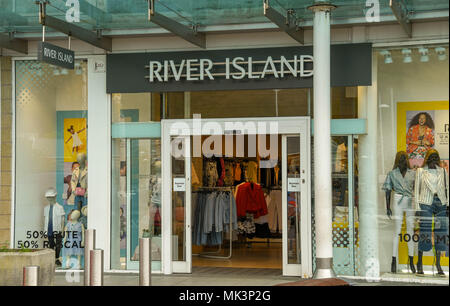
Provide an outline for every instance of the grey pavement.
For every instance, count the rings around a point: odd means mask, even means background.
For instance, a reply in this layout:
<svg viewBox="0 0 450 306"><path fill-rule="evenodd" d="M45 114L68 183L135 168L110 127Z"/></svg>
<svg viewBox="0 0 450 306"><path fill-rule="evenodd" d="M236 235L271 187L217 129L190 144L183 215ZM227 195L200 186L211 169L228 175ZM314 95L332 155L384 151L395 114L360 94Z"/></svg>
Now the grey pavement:
<svg viewBox="0 0 450 306"><path fill-rule="evenodd" d="M193 270L193 274L177 274L169 275L155 274L151 276L152 286L256 286L272 286L302 280L298 277L288 277L282 276L280 270L266 269L248 269L226 268L198 268ZM394 280L387 275L376 281L369 281L357 278L338 277L347 282L352 286L449 286L449 281L448 277L442 278L433 277L425 278L404 279L398 278ZM104 273L104 286L139 286L139 273L121 272L123 273ZM56 272L54 283L55 286L83 286L83 273L61 272Z"/></svg>

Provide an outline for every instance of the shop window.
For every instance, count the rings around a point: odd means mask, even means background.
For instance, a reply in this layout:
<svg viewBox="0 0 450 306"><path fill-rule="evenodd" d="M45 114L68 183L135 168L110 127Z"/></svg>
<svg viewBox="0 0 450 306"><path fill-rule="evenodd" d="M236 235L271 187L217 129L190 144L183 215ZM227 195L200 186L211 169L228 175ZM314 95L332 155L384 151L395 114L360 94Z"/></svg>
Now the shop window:
<svg viewBox="0 0 450 306"><path fill-rule="evenodd" d="M15 197L15 228L14 247L19 248L54 248L56 268L69 268L78 269L84 267L84 230L87 226L87 210L88 200L87 179L88 160L87 143L87 61L76 61L74 70L63 69L35 61L15 61L16 128Z"/></svg>
<svg viewBox="0 0 450 306"><path fill-rule="evenodd" d="M380 205L378 209L378 229L379 243L379 264L382 275L388 273L405 273L413 277L422 270L425 275L437 277L443 273L448 274L448 218L445 212L446 200L445 189L448 190L449 140L448 126L449 122L449 108L448 91L449 73L448 46L438 46L434 45L377 50L375 55L378 61L378 108L379 144L376 149L378 153L378 173L380 177L378 189ZM431 180L424 188L423 173L432 175L433 171L439 173L444 180L439 181ZM430 170L432 158L425 159L432 151L438 152L436 170ZM437 191L438 197L423 197L428 189ZM395 181L402 182L406 188L399 188ZM409 165L410 170L406 171L401 165ZM405 161L400 161L400 156L406 156ZM411 188L412 184L420 188Z"/></svg>

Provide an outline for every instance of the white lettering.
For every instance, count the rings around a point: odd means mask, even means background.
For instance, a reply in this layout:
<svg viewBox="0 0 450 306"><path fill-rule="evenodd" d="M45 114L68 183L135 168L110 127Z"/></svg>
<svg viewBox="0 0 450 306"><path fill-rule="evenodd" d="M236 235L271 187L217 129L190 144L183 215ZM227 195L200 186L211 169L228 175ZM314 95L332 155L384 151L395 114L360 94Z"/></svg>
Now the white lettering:
<svg viewBox="0 0 450 306"><path fill-rule="evenodd" d="M169 65L167 60L165 60L164 63L164 81L167 82L168 82L169 78Z"/></svg>
<svg viewBox="0 0 450 306"><path fill-rule="evenodd" d="M313 74L313 70L308 71L306 70L305 69L305 62L312 62L313 60L313 56L309 55L304 55L300 56L300 77L311 77Z"/></svg>
<svg viewBox="0 0 450 306"><path fill-rule="evenodd" d="M252 57L249 57L248 60L248 78L251 79L257 79L260 77L257 75L253 75L253 61Z"/></svg>
<svg viewBox="0 0 450 306"><path fill-rule="evenodd" d="M214 80L214 78L211 73L210 71L213 67L213 63L212 60L208 59L200 59L200 80L204 80L205 72L206 74L210 80ZM205 68L205 64L206 62L208 66L206 67Z"/></svg>
<svg viewBox="0 0 450 306"><path fill-rule="evenodd" d="M284 77L285 71L285 67L287 67L291 74L295 77L297 77L297 56L294 57L294 65L290 65L290 64L287 59L283 56L282 55L280 60L281 62L281 69L280 73L282 78Z"/></svg>
<svg viewBox="0 0 450 306"><path fill-rule="evenodd" d="M278 78L278 73L274 64L273 60L271 56L270 55L267 59L261 78L264 78L267 73L272 72L274 74L275 78ZM270 69L268 69L268 67L270 64Z"/></svg>
<svg viewBox="0 0 450 306"><path fill-rule="evenodd" d="M197 81L198 79L198 77L194 77L191 75L199 69L197 68L193 67L190 65L199 61L196 59L190 59L188 60L187 61L186 69L187 73L187 78L185 78L189 81Z"/></svg>
<svg viewBox="0 0 450 306"><path fill-rule="evenodd" d="M154 82L155 77L157 78L159 82L162 82L163 80L160 74L162 67L161 63L157 61L150 61L149 70L150 68L149 76L150 78L150 82ZM155 71L155 67L156 65L156 69Z"/></svg>
<svg viewBox="0 0 450 306"><path fill-rule="evenodd" d="M306 63L312 63L307 66L312 66L313 60L313 56L309 55L303 55L299 56L295 55L292 59L281 55L279 60L269 56L263 61L259 59L256 65L253 57L249 57L245 59L243 57L225 58L225 62L215 63L210 59L205 58L199 59L184 59L178 64L174 60L154 61L150 61L149 70L150 68L149 77L150 82L158 81L161 82L168 82L172 77L175 81L179 81L183 78L188 81L192 81L215 80L215 76L221 76L228 80L231 79L240 80L246 78L250 80L255 79L262 79L266 77L283 78L291 75L294 77L310 77L314 74L312 69L307 69ZM51 56L56 59L63 60L72 63L73 59L71 55L53 54L51 50L44 49L45 56ZM263 69L258 69L262 63L264 63ZM216 65L223 68L215 69Z"/></svg>
<svg viewBox="0 0 450 306"><path fill-rule="evenodd" d="M226 79L229 80L230 78L230 59L228 58L226 58Z"/></svg>
<svg viewBox="0 0 450 306"><path fill-rule="evenodd" d="M233 73L233 79L242 79L244 78L246 73L244 68L237 63L238 61L243 62L244 60L245 59L241 57L237 57L233 59L232 63L234 68L240 71L242 73L239 75L234 75Z"/></svg>
<svg viewBox="0 0 450 306"><path fill-rule="evenodd" d="M179 69L177 72L176 66L173 60L170 60L170 65L176 81L179 81L181 77L183 69L184 69L185 61L186 60L182 60L181 64L180 65Z"/></svg>

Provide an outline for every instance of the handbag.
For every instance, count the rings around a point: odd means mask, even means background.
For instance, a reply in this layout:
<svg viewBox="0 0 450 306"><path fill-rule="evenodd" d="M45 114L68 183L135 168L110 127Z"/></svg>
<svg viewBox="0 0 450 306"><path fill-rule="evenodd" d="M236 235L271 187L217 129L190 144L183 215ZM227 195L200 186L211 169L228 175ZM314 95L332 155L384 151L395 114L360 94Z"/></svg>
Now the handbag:
<svg viewBox="0 0 450 306"><path fill-rule="evenodd" d="M80 183L78 182L77 186L75 190L75 195L78 196L83 196L84 198L86 190L86 189L81 187Z"/></svg>

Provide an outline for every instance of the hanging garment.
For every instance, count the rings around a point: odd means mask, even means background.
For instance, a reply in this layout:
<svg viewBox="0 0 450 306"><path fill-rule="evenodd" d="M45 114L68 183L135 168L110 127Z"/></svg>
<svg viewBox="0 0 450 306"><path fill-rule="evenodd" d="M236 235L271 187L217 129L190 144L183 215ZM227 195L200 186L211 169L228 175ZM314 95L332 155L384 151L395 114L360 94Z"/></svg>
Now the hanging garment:
<svg viewBox="0 0 450 306"><path fill-rule="evenodd" d="M240 163L236 163L234 167L234 180L237 182L241 182L242 178L241 176L242 174L241 167Z"/></svg>
<svg viewBox="0 0 450 306"><path fill-rule="evenodd" d="M212 161L207 161L205 167L205 185L208 187L214 187L218 184L217 183L219 177L217 169L217 165L216 162Z"/></svg>
<svg viewBox="0 0 450 306"><path fill-rule="evenodd" d="M225 166L224 159L222 158L220 158L217 163L218 165L218 171L219 177L217 182L217 186L221 187L224 186L225 172Z"/></svg>
<svg viewBox="0 0 450 306"><path fill-rule="evenodd" d="M283 231L282 230L282 194L281 190L272 190L269 195L270 201L268 207L268 223L270 231L274 233Z"/></svg>
<svg viewBox="0 0 450 306"><path fill-rule="evenodd" d="M248 164L247 173L247 178L249 182L257 183L258 181L258 164L255 162L254 161L250 161Z"/></svg>
<svg viewBox="0 0 450 306"><path fill-rule="evenodd" d="M191 177L192 185L195 186L200 186L201 183L197 173L198 173L198 169L196 168L198 165L192 161L191 166Z"/></svg>
<svg viewBox="0 0 450 306"><path fill-rule="evenodd" d="M260 185L255 183L244 183L238 187L236 196L237 214L238 217L245 217L247 213L253 214L254 218L259 218L259 217L267 214L267 205L265 200L263 191Z"/></svg>
<svg viewBox="0 0 450 306"><path fill-rule="evenodd" d="M227 161L226 163L225 161L225 170L224 185L227 186L232 186L234 182L234 170L232 162Z"/></svg>
<svg viewBox="0 0 450 306"><path fill-rule="evenodd" d="M233 229L237 229L237 218L235 212L236 211L234 198L231 192L214 192L210 193L198 193L197 198L197 202L193 219L193 236L192 240L194 245L208 245L213 246L222 244L223 240L223 232L229 229L230 223L230 216L232 223ZM230 195L231 199L232 211L230 215Z"/></svg>

